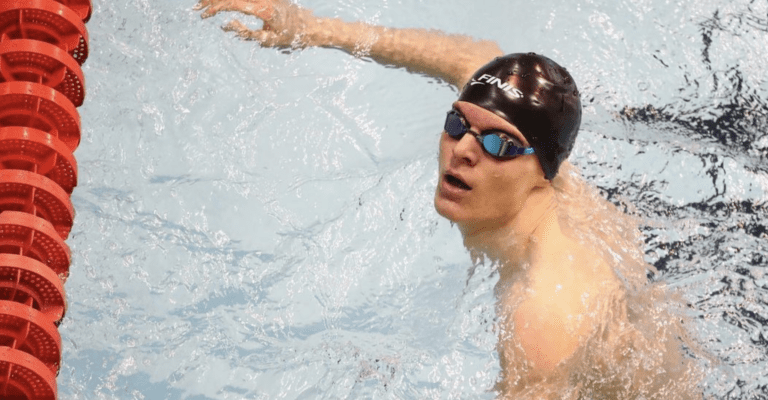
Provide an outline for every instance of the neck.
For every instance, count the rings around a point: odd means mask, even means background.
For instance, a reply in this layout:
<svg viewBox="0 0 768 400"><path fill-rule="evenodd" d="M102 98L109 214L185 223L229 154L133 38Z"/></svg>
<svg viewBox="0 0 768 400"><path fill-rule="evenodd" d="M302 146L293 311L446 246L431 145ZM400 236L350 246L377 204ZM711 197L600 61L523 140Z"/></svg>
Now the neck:
<svg viewBox="0 0 768 400"><path fill-rule="evenodd" d="M513 275L530 265L537 249L550 239L562 234L559 227L557 216L557 208L554 196L554 189L549 187L542 190L538 195L530 196L523 207L508 224L493 228L473 227L460 227L464 238L464 243L474 260L486 258L493 262L498 262L501 267L499 272L503 275Z"/></svg>

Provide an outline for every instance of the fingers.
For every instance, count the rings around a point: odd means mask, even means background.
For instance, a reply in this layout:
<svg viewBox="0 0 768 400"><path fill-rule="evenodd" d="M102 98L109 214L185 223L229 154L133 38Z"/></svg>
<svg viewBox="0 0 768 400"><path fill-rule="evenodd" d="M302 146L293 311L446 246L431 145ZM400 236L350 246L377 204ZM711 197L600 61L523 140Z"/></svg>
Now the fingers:
<svg viewBox="0 0 768 400"><path fill-rule="evenodd" d="M237 9L236 5L233 0L200 0L193 10L205 10L201 15L202 18L208 18L213 16L220 12L225 11L236 11Z"/></svg>
<svg viewBox="0 0 768 400"><path fill-rule="evenodd" d="M200 0L192 9L198 11L211 4L211 1L209 0Z"/></svg>
<svg viewBox="0 0 768 400"><path fill-rule="evenodd" d="M226 24L227 25L222 26L222 29L227 32L234 32L238 33L249 30L246 26L239 21L237 20L233 20Z"/></svg>
<svg viewBox="0 0 768 400"><path fill-rule="evenodd" d="M212 0L200 0L193 8L193 10L198 11L205 9L212 6L211 5L215 2ZM215 14L215 12L211 13L211 9L208 9L203 12L201 16L202 18L206 18L211 16Z"/></svg>
<svg viewBox="0 0 768 400"><path fill-rule="evenodd" d="M257 41L263 47L291 47L295 45L291 42L296 34L289 34L284 27L286 23L284 14L286 10L286 0L199 0L194 10L203 10L201 17L208 18L224 11L236 11L257 17L264 21L263 29L252 30L236 19L221 27L225 32L234 32L240 39Z"/></svg>
<svg viewBox="0 0 768 400"><path fill-rule="evenodd" d="M273 47L282 48L293 47L291 41L282 36L271 31L263 30L251 30L237 20L232 21L221 28L228 32L233 32L240 38L245 40L258 42L261 47Z"/></svg>
<svg viewBox="0 0 768 400"><path fill-rule="evenodd" d="M235 34L242 39L247 40L252 40L256 41L260 43L268 43L269 39L270 33L262 30L255 31L248 28L238 20L233 20L221 28L225 31L237 33Z"/></svg>
<svg viewBox="0 0 768 400"><path fill-rule="evenodd" d="M194 10L205 10L201 15L202 18L208 18L215 15L220 12L225 11L237 11L255 16L263 20L268 20L274 17L274 8L271 1L256 0L254 1L230 0L201 0L194 6Z"/></svg>
<svg viewBox="0 0 768 400"><path fill-rule="evenodd" d="M202 1L194 7L194 10L204 10L200 17L204 19L211 17L218 13L221 7L211 6L212 1Z"/></svg>

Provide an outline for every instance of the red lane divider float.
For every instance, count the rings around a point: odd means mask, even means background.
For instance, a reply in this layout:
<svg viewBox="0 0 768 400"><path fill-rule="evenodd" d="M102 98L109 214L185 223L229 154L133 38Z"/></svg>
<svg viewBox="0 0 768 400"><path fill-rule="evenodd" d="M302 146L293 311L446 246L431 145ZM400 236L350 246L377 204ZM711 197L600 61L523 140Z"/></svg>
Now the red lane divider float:
<svg viewBox="0 0 768 400"><path fill-rule="evenodd" d="M66 309L64 282L68 276L71 257L69 248L64 241L71 231L74 220L74 210L69 197L77 183L77 164L73 154L81 139L80 118L76 108L83 104L85 93L82 65L88 55L88 35L84 24L92 16L91 0L1 0L0 5L0 400L55 400L57 396L56 378L61 360L61 340L56 328L64 316Z"/></svg>
<svg viewBox="0 0 768 400"><path fill-rule="evenodd" d="M84 22L88 22L91 16L92 10L92 6L90 0L56 0L57 2L62 4L66 6L75 12Z"/></svg>
<svg viewBox="0 0 768 400"><path fill-rule="evenodd" d="M0 347L0 392L5 400L53 400L57 399L56 380L56 375L49 370L47 366L33 356L21 351L6 347Z"/></svg>
<svg viewBox="0 0 768 400"><path fill-rule="evenodd" d="M49 222L41 218L23 212L5 211L0 214L0 253L9 254L16 254L28 257L41 262L62 278L66 278L69 270L70 256L69 248Z"/></svg>
<svg viewBox="0 0 768 400"><path fill-rule="evenodd" d="M0 211L12 210L25 212L41 218L49 222L62 239L66 239L72 227L74 218L74 210L67 193L53 181L43 176L31 172L15 170L2 170L0 174Z"/></svg>
<svg viewBox="0 0 768 400"><path fill-rule="evenodd" d="M30 307L12 301L0 301L0 343L7 347L22 351L33 356L42 362L53 373L58 373L61 349L61 341L59 333L55 326L45 315Z"/></svg>
<svg viewBox="0 0 768 400"><path fill-rule="evenodd" d="M0 254L0 298L6 300L24 304L46 315L49 320L56 324L60 322L64 316L66 309L66 305L64 289L61 279L51 269L41 262L31 258L14 254Z"/></svg>
<svg viewBox="0 0 768 400"><path fill-rule="evenodd" d="M0 5L0 39L30 39L52 44L68 52L81 66L88 55L88 35L83 21L79 15L63 4L50 0L4 0Z"/></svg>
<svg viewBox="0 0 768 400"><path fill-rule="evenodd" d="M7 127L0 129L0 169L24 170L42 175L50 179L60 186L67 194L71 194L77 183L77 164L71 150L60 140L56 137L36 129L24 127Z"/></svg>
<svg viewBox="0 0 768 400"><path fill-rule="evenodd" d="M0 82L24 81L35 82L54 89L63 94L77 107L83 104L84 96L84 81L81 67L69 54L57 47L48 43L25 39L9 40L0 43Z"/></svg>
<svg viewBox="0 0 768 400"><path fill-rule="evenodd" d="M55 136L63 142L74 152L79 143L81 134L79 114L71 101L55 90L40 84L28 82L8 82L0 84L0 127L18 126L38 129Z"/></svg>

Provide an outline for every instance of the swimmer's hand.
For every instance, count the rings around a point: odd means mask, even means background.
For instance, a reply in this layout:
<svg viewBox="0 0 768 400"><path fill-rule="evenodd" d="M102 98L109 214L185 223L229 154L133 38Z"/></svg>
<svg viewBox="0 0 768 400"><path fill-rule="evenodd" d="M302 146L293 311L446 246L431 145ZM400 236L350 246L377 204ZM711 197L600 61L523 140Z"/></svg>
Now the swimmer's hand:
<svg viewBox="0 0 768 400"><path fill-rule="evenodd" d="M363 22L347 22L337 18L320 18L315 16L312 11L292 3L288 0L199 0L195 10L203 10L202 17L207 18L225 11L235 11L254 16L264 21L263 29L252 30L238 20L233 20L223 27L224 31L234 32L241 38L255 41L265 47L290 48L318 47L339 49L358 57L368 57L382 64L403 67L409 70L438 78L462 88L478 68L503 53L496 42L475 39L468 36L447 34L439 31L414 28L391 28L373 25Z"/></svg>
<svg viewBox="0 0 768 400"><path fill-rule="evenodd" d="M296 48L310 45L307 35L307 26L316 20L311 11L298 6L287 0L201 0L193 9L198 10L204 10L200 17L208 18L220 12L235 11L254 16L264 21L263 28L259 30L252 30L236 19L221 28L229 32L235 32L241 39L258 41L263 47L289 47Z"/></svg>

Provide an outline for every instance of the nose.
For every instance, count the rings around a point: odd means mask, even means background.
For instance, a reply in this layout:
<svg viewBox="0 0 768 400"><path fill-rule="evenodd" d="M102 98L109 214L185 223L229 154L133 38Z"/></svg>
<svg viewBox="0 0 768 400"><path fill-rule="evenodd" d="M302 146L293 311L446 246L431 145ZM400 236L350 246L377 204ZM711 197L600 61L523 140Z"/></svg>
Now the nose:
<svg viewBox="0 0 768 400"><path fill-rule="evenodd" d="M457 142L453 149L453 162L464 162L472 166L476 165L480 158L482 150L480 148L474 132L469 131Z"/></svg>

